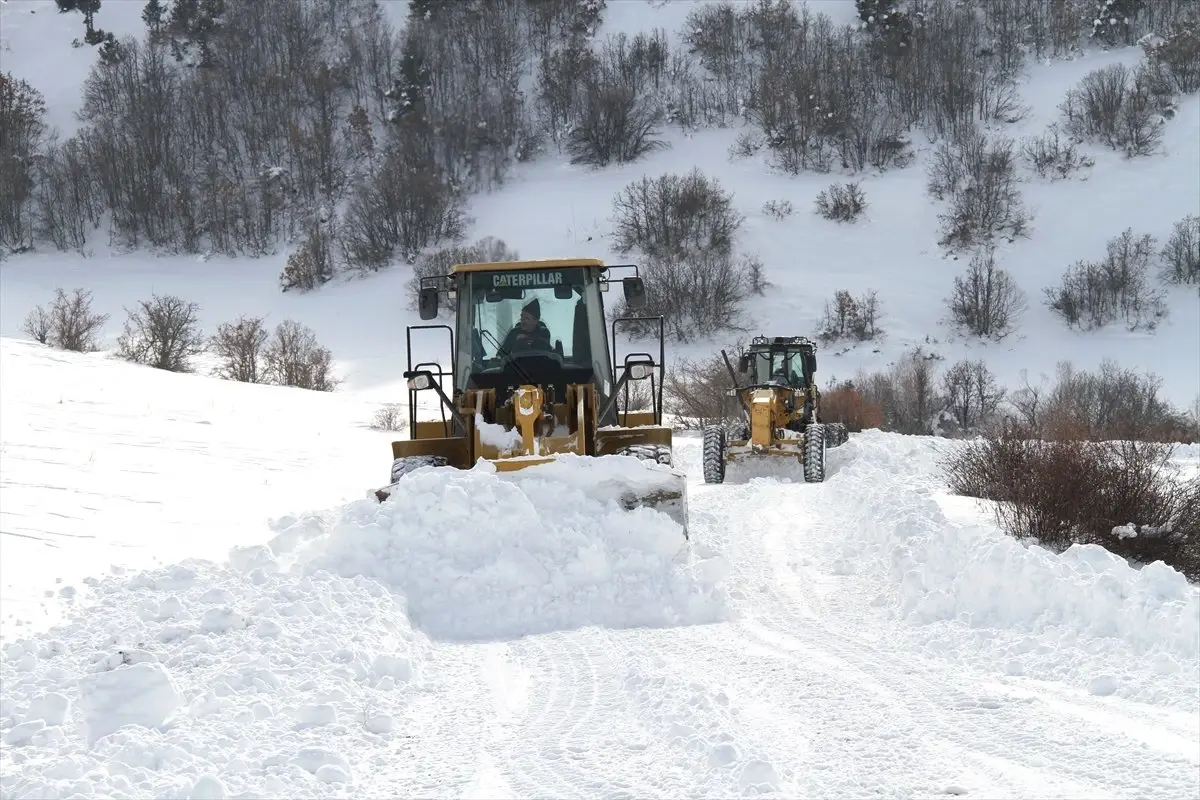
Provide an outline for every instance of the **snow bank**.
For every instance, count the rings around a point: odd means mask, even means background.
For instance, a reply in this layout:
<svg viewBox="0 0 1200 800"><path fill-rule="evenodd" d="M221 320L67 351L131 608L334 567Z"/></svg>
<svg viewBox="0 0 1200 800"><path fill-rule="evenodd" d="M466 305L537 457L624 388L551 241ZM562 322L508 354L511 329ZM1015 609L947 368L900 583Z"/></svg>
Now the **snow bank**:
<svg viewBox="0 0 1200 800"><path fill-rule="evenodd" d="M0 658L0 727L5 745L0 791L6 799L95 796L221 797L230 794L299 797L327 794L316 787L354 780L349 765L395 748L388 735L421 676L430 643L410 628L401 602L373 580L284 574L263 547L236 552L229 566L194 561L124 579L108 578L93 586L92 604L68 622L43 634L6 645Z"/></svg>
<svg viewBox="0 0 1200 800"><path fill-rule="evenodd" d="M875 603L892 608L899 617L919 625L948 621L978 629L1004 629L1042 637L1043 643L1066 643L1085 637L1118 640L1134 654L1164 658L1193 667L1200 661L1200 597L1181 574L1160 562L1136 569L1096 545L1074 546L1062 555L1006 537L991 524L966 524L950 520L936 496L946 493L937 468L938 451L955 443L869 431L856 437L829 455L840 463L836 479L827 484L829 501L840 508L841 535L823 546L832 573L876 572L881 594Z"/></svg>
<svg viewBox="0 0 1200 800"><path fill-rule="evenodd" d="M485 462L471 470L421 469L403 477L391 499L382 505L370 500L350 505L334 517L311 515L279 521L273 547L281 556L290 552L304 571L375 577L407 598L412 623L437 639L459 640L502 638L596 625L619 627L686 625L716 621L725 617L725 597L718 584L723 573L718 559L697 559L678 526L667 517L646 507L625 512L617 500L631 484L642 490L659 486L669 471L648 469L631 457L598 459L577 458L514 473L497 473Z"/></svg>

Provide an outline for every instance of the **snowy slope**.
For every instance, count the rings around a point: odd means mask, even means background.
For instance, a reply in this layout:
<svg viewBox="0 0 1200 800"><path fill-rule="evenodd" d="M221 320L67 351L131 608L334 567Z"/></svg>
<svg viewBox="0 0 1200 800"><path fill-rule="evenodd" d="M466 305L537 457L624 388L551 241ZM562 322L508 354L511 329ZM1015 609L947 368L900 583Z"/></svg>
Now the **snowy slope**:
<svg viewBox="0 0 1200 800"><path fill-rule="evenodd" d="M377 406L358 397L218 381L195 375L178 375L124 363L99 354L66 353L28 342L0 338L0 493L0 610L4 641L54 609L42 593L72 592L82 578L115 564L139 568L175 560L179 553L220 558L231 546L264 540L264 526L272 515L356 499L385 478L392 434L367 429Z"/></svg>
<svg viewBox="0 0 1200 800"><path fill-rule="evenodd" d="M1003 384L1016 387L1025 368L1034 382L1065 358L1093 370L1103 357L1160 374L1166 398L1189 409L1200 389L1200 302L1194 288L1174 288L1168 298L1170 317L1155 333L1130 334L1118 326L1092 333L1069 332L1042 304L1042 293L1075 261L1101 258L1107 241L1128 227L1164 239L1179 218L1200 212L1200 98L1191 95L1168 124L1161 154L1129 161L1106 148L1082 147L1097 163L1078 180L1050 182L1025 174L1021 193L1033 216L1031 237L1000 248L997 263L1011 273L1030 301L1019 333L997 345L957 338L943 323L945 299L965 262L945 259L936 243L937 207L925 196L924 156L933 145L917 136L921 158L904 170L860 176L869 205L865 218L852 226L825 221L810 211L817 192L843 175L777 175L757 159L731 161L728 152L740 129L706 130L690 136L668 131L670 147L634 164L598 171L568 166L556 153L519 167L501 190L471 198L468 209L474 220L467 238L499 237L525 257L594 256L624 262L608 245L612 197L632 180L700 167L734 193L736 208L746 216L737 248L762 257L771 289L749 303L750 334L815 334L823 307L836 289L879 291L884 341L846 351L837 344L822 361L822 381L851 377L860 366L880 369L918 342L948 359L984 358ZM72 253L43 252L15 257L0 265L0 335L18 335L28 309L51 298L55 286L91 288L100 310L112 313L104 342L114 344L127 306L151 293L175 293L199 303L208 328L244 313L268 315L270 323L290 316L309 325L333 352L348 389L369 391L381 399L396 399L403 362L403 324L416 321L406 286L412 271L404 265L365 280L338 281L308 296L281 295L277 277L287 253L260 259L154 257L143 253L113 253L97 240L88 259ZM71 131L83 72L93 55L68 45L80 24L77 14L55 15L52 0L12 0L0 8L6 42L5 67L45 92L52 122ZM1020 95L1029 112L1025 121L995 131L1018 140L1045 130L1067 90L1088 72L1115 62L1133 64L1142 56L1139 48L1087 52L1074 60L1031 65ZM662 27L672 36L680 29L692 2L609 2L601 35ZM139 2L105 3L97 21L118 34L141 29ZM670 347L670 356L703 355L743 334L732 333L716 340ZM853 20L852 0L824 0L813 7L840 24ZM762 213L763 202L789 200L797 211L781 222ZM447 358L436 339L417 344L418 356ZM406 3L384 3L395 21L403 21Z"/></svg>
<svg viewBox="0 0 1200 800"><path fill-rule="evenodd" d="M694 542L685 550L675 527L644 510L631 526L614 507L586 498L568 473L557 485L480 468L447 476L413 472L389 504L353 499L376 477L384 435L356 430L360 408L342 398L178 376L4 340L2 558L5 569L43 575L69 610L60 624L0 622L0 790L6 798L115 797L555 796L694 797L1195 797L1200 764L1200 594L1161 563L1137 570L1091 546L1059 556L1006 539L971 505L946 496L936 473L936 452L956 442L867 432L831 454L828 482L804 485L797 471L732 468L726 486L701 483L698 440L683 436L677 447L689 475ZM159 549L163 566L103 576L104 563L128 543ZM16 551L7 532L17 525L60 546ZM91 544L58 535L81 530L97 537ZM1194 470L1200 449L1177 454Z"/></svg>

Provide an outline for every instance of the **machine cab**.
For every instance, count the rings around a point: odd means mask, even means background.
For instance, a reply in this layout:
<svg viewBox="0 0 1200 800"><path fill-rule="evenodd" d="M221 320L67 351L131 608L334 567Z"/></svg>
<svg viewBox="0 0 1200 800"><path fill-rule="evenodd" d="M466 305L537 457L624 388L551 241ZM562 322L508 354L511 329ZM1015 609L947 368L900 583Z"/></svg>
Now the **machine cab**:
<svg viewBox="0 0 1200 800"><path fill-rule="evenodd" d="M552 389L561 402L568 384L595 384L604 405L613 392L615 374L608 341L602 292L608 290L608 268L598 259L566 259L558 260L460 264L453 267L450 274L437 279L424 279L419 302L422 319L435 318L444 292L455 306L454 390L495 389L500 401L520 384L535 384ZM645 289L640 277L621 279L627 304L636 309L645 300Z"/></svg>
<svg viewBox="0 0 1200 800"><path fill-rule="evenodd" d="M756 385L779 385L799 390L805 389L812 383L815 370L815 344L804 337L777 337L770 339L763 337L755 337L748 352L741 358L740 371L749 374L749 383Z"/></svg>

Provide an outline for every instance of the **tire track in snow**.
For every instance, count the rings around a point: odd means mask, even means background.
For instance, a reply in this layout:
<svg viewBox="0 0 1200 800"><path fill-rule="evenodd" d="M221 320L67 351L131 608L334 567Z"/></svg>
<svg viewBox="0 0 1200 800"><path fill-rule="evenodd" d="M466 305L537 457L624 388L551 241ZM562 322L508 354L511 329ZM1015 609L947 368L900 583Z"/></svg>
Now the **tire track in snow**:
<svg viewBox="0 0 1200 800"><path fill-rule="evenodd" d="M1054 788L1051 794L1087 795L1119 785L1126 792L1141 793L1157 782L1143 773L1178 772L1182 737L1168 738L1165 750L1146 752L1145 741L1130 738L1131 725L1116 732L1111 713L1091 717L1092 728L1081 738L1077 725L1084 713L1068 718L1047 704L990 691L983 676L970 676L963 663L916 656L897 636L864 637L872 610L823 599L814 589L818 577L792 549L806 542L836 541L840 532L859 520L837 520L837 493L829 483L818 486L762 488L776 494L781 502L775 505L758 496L751 527L762 531L762 561L770 567L779 605L772 611L756 605L752 611L771 632L766 636L812 665L813 649L805 641L818 641L823 652L816 663L842 663L855 674L866 675L876 696L892 695L921 729L935 735L939 748L959 762L975 764L981 773L1023 792ZM795 525L785 511L788 492L806 491L805 505L830 511ZM917 496L893 495L896 515L925 515ZM1170 792L1179 783L1164 779L1159 789ZM762 639L752 622L747 629Z"/></svg>

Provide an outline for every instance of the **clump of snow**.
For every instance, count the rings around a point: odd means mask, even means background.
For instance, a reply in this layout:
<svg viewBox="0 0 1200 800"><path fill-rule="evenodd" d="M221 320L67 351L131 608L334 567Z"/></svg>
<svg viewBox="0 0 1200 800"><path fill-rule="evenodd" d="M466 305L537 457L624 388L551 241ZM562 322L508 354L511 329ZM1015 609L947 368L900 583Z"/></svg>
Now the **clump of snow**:
<svg viewBox="0 0 1200 800"><path fill-rule="evenodd" d="M326 571L345 576L364 575L378 579L406 598L412 623L437 639L472 640L516 636L596 625L619 627L686 625L718 621L726 616L719 561L693 557L680 527L668 517L647 507L625 511L619 504L624 493L662 488L673 477L670 469L624 457L597 459L567 456L562 461L510 473L498 473L485 461L470 470L423 470L406 475L384 505L369 500L346 506L340 515L303 517L281 525L273 546L283 555L300 540L292 555L310 573ZM325 530L316 538L293 536L294 525L309 530L316 524Z"/></svg>
<svg viewBox="0 0 1200 800"><path fill-rule="evenodd" d="M344 786L353 781L352 758L382 758L421 676L430 644L408 624L402 601L373 580L287 573L274 560L239 553L234 561L253 561L252 570L194 561L133 576L96 581L90 602L63 624L36 637L9 643L0 660L0 727L7 748L2 788L6 799L87 796L161 796L193 798L311 796L314 791L298 778Z"/></svg>
<svg viewBox="0 0 1200 800"><path fill-rule="evenodd" d="M875 593L874 604L900 620L939 632L962 646L961 628L1003 642L1008 653L1035 659L1045 666L1054 647L1056 672L1068 668L1067 653L1077 661L1078 679L1086 683L1086 664L1098 653L1129 658L1134 662L1187 664L1182 681L1200 670L1200 595L1181 573L1159 561L1139 569L1097 545L1075 545L1061 554L1005 536L982 512L976 522L950 519L942 506L946 491L937 466L938 453L959 443L870 431L854 436L849 443L830 452L830 463L836 462L836 477L821 487L823 506L837 511L831 523L844 535L813 541L809 554L824 564L827 575L846 575L845 562L857 565L847 585ZM1157 691L1148 681L1154 670L1141 670L1144 692ZM1035 667L1016 667L1036 674Z"/></svg>
<svg viewBox="0 0 1200 800"><path fill-rule="evenodd" d="M86 676L81 681L79 705L83 713L84 726L89 745L126 725L135 725L151 728L161 727L172 717L182 702L178 688L170 672L160 663L141 662Z"/></svg>
<svg viewBox="0 0 1200 800"><path fill-rule="evenodd" d="M481 443L496 448L501 452L510 451L520 447L522 441L520 432L517 428L509 429L499 424L486 422L481 414L476 414L475 421L476 429L479 433Z"/></svg>

